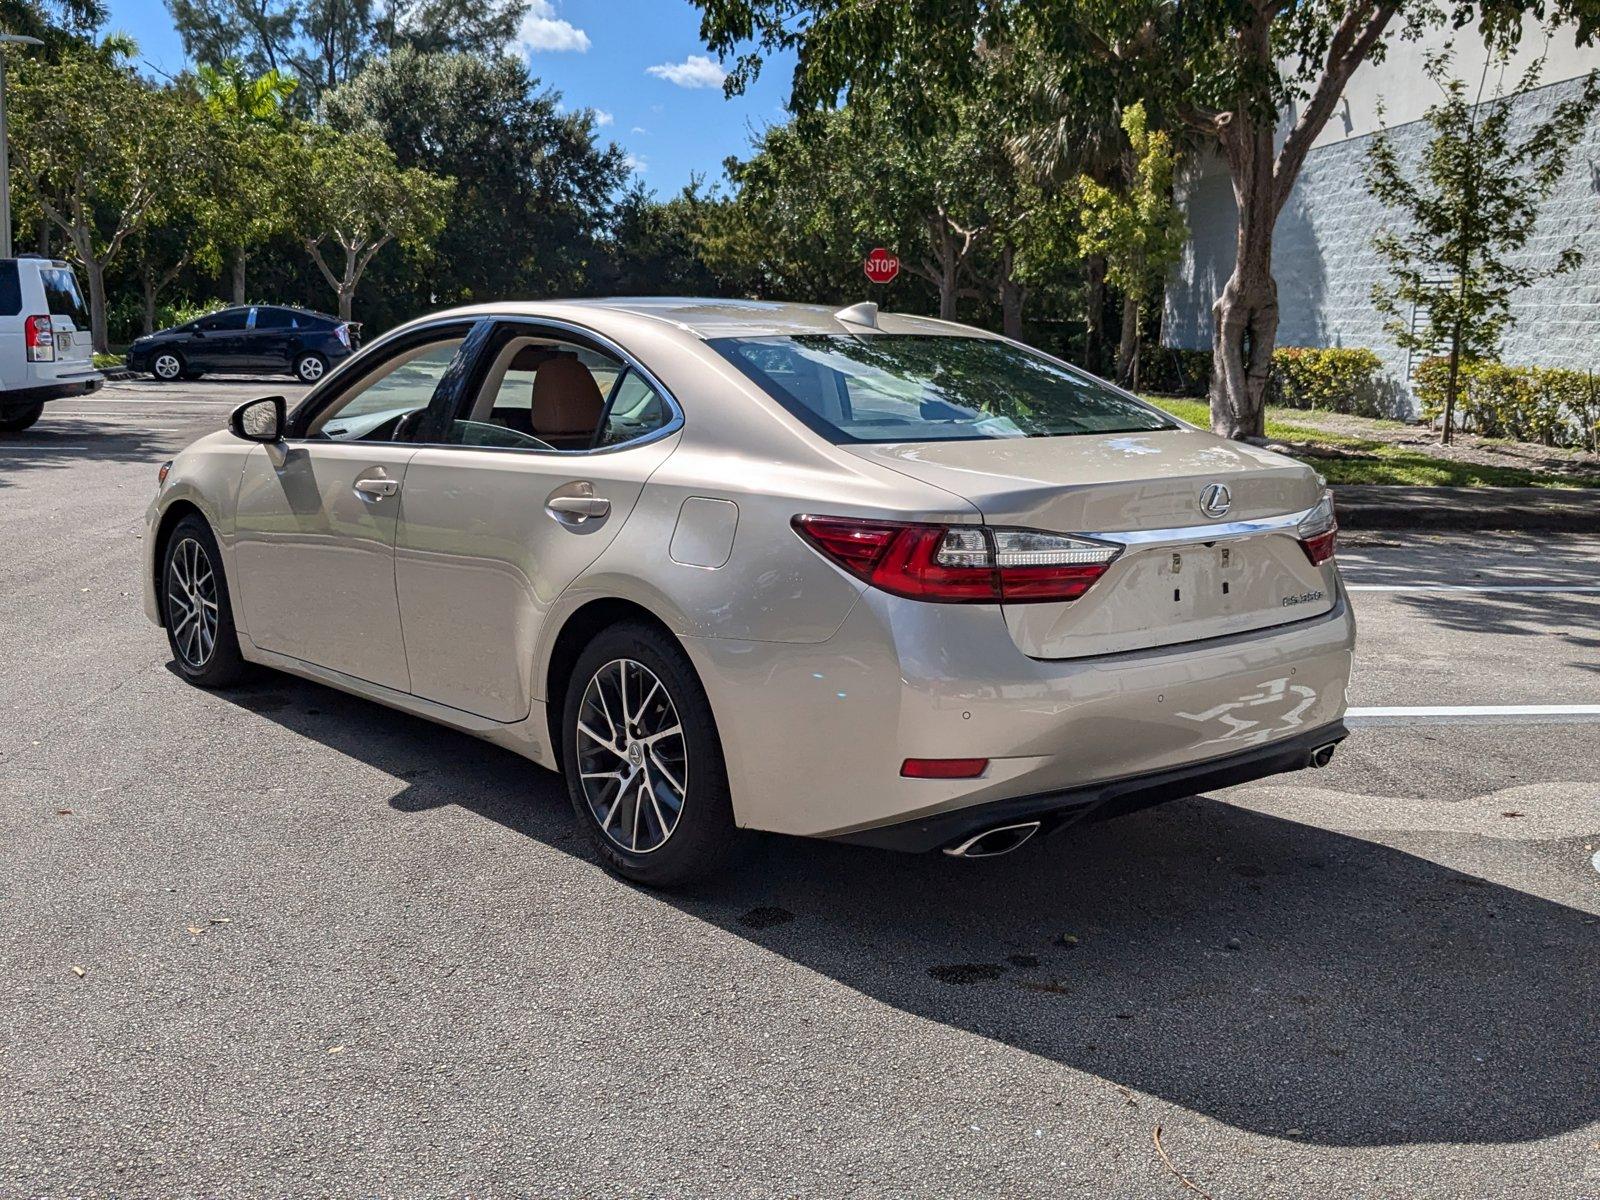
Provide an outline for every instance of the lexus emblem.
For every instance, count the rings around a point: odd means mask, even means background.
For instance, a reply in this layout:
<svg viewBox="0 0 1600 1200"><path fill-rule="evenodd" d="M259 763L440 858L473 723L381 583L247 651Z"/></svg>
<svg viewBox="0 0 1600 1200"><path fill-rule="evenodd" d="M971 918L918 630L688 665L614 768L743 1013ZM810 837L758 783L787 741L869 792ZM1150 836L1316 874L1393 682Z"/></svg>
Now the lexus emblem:
<svg viewBox="0 0 1600 1200"><path fill-rule="evenodd" d="M1205 488L1201 495L1199 503L1202 512L1208 517L1217 518L1224 516L1231 506L1231 491L1225 484L1213 483Z"/></svg>

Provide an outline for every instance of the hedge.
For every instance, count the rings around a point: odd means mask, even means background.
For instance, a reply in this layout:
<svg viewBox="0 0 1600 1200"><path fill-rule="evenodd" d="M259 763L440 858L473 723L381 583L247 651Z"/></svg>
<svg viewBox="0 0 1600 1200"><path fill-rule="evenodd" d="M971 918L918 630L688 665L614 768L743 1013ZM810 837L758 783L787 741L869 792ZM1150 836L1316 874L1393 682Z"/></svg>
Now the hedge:
<svg viewBox="0 0 1600 1200"><path fill-rule="evenodd" d="M1275 349L1266 397L1269 404L1302 409L1316 409L1369 417L1397 416L1405 407L1397 386L1385 375L1379 355L1366 348L1287 348ZM1152 392L1200 397L1207 393L1212 365L1212 352L1158 348L1141 363L1141 384Z"/></svg>
<svg viewBox="0 0 1600 1200"><path fill-rule="evenodd" d="M1461 364L1456 411L1459 428L1485 436L1600 451L1600 381L1590 372L1551 368L1509 366L1491 361L1470 360ZM1420 362L1414 373L1414 390L1424 417L1431 421L1443 415L1449 370L1447 358L1435 357Z"/></svg>

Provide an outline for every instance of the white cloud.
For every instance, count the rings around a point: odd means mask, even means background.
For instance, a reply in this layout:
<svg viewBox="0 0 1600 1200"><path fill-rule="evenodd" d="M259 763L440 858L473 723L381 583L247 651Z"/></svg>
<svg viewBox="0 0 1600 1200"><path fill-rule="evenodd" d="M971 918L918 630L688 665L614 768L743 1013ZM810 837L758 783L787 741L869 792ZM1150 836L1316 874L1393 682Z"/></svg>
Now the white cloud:
<svg viewBox="0 0 1600 1200"><path fill-rule="evenodd" d="M648 135L649 131L644 127L636 125L632 127L630 133L638 135Z"/></svg>
<svg viewBox="0 0 1600 1200"><path fill-rule="evenodd" d="M708 88L722 86L727 74L716 62L703 55L690 55L682 63L666 63L647 68L647 74L663 79L677 86L688 88Z"/></svg>
<svg viewBox="0 0 1600 1200"><path fill-rule="evenodd" d="M596 125L600 127L611 126L614 121L614 115L608 111L595 109L594 113Z"/></svg>
<svg viewBox="0 0 1600 1200"><path fill-rule="evenodd" d="M556 18L553 0L531 0L517 37L517 43L528 53L544 51L555 52L569 51L586 52L591 44L588 34L565 20Z"/></svg>
<svg viewBox="0 0 1600 1200"><path fill-rule="evenodd" d="M624 166L632 173L636 175L644 175L648 170L649 165L646 158L629 153L624 160Z"/></svg>

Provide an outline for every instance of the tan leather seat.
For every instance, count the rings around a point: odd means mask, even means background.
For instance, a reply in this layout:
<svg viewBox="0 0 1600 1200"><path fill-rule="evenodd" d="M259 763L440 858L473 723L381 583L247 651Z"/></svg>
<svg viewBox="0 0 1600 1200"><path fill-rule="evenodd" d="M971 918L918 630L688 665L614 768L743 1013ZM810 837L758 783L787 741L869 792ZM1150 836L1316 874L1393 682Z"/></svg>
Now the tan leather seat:
<svg viewBox="0 0 1600 1200"><path fill-rule="evenodd" d="M574 356L560 354L540 364L535 375L532 392L531 415L534 436L563 449L580 449L589 447L604 407L604 399L590 371Z"/></svg>

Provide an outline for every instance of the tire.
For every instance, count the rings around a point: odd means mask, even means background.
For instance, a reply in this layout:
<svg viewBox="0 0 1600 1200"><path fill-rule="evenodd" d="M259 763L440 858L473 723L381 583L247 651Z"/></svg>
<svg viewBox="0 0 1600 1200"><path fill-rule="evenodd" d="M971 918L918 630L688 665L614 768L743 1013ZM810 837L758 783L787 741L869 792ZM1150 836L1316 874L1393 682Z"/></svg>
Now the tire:
<svg viewBox="0 0 1600 1200"><path fill-rule="evenodd" d="M208 689L228 686L243 680L249 669L240 653L220 554L209 524L193 513L181 519L172 530L162 551L160 597L163 619L177 670L191 683ZM188 613L199 610L199 622L188 619Z"/></svg>
<svg viewBox="0 0 1600 1200"><path fill-rule="evenodd" d="M735 858L743 838L735 826L720 740L705 692L683 650L671 637L647 625L629 622L606 628L593 639L578 658L566 694L561 724L563 770L574 811L605 867L623 878L649 887L676 888L727 867ZM588 730L612 736L609 745L579 728L580 717ZM628 704L624 710L621 686L625 678ZM629 787L643 772L643 786ZM680 798L676 814L672 810L673 796ZM587 778L614 772L614 778Z"/></svg>
<svg viewBox="0 0 1600 1200"><path fill-rule="evenodd" d="M157 351L150 360L150 372L153 377L164 382L173 382L186 375L187 369L183 356L174 351Z"/></svg>
<svg viewBox="0 0 1600 1200"><path fill-rule="evenodd" d="M294 373L301 382L309 384L317 382L326 374L328 367L327 361L322 355L315 353L305 353L297 356L294 366Z"/></svg>
<svg viewBox="0 0 1600 1200"><path fill-rule="evenodd" d="M43 402L24 407L9 409L0 414L0 433L19 433L31 427L41 416L44 407Z"/></svg>

